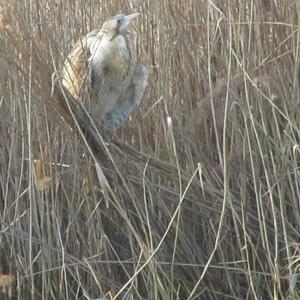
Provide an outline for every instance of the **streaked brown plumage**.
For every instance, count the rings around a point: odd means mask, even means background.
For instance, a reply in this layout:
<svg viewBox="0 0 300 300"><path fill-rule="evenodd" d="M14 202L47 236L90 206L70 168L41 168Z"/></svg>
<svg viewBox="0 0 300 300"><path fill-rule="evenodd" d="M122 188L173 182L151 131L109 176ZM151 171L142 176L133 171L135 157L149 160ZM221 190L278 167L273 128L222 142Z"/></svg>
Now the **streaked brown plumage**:
<svg viewBox="0 0 300 300"><path fill-rule="evenodd" d="M137 62L135 51L132 41L126 29L132 19L140 14L127 15L121 14L111 18L103 24L101 30L97 29L89 33L78 41L67 58L64 65L63 72L63 85L75 99L82 100L82 90L87 86L91 98L90 109L91 114L94 120L98 121L107 129L115 130L123 124L141 100L148 80L148 70L142 65Z"/></svg>

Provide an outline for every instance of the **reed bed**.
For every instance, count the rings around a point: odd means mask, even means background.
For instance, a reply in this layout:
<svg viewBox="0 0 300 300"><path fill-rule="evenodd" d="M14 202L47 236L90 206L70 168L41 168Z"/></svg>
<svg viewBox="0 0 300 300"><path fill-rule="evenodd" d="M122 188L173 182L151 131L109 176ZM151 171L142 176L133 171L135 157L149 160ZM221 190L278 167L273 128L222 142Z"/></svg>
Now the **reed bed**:
<svg viewBox="0 0 300 300"><path fill-rule="evenodd" d="M0 242L0 296L9 299L277 299L299 299L300 233L299 111L300 93L300 3L296 0L277 1L273 0L255 1L153 0L107 1L81 0L32 1L2 0L0 12L0 212L1 223ZM131 27L139 59L150 69L149 83L141 105L115 135L95 126L84 109L69 96L60 84L60 72L67 53L80 36L97 27L109 16L122 12L138 12L143 13ZM10 289L6 289L8 278L12 278Z"/></svg>

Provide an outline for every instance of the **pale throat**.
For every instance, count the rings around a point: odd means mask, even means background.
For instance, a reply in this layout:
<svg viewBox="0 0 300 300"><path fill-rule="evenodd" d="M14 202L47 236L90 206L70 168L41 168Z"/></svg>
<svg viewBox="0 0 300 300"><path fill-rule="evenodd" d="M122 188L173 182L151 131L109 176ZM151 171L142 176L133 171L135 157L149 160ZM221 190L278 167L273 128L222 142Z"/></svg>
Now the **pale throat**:
<svg viewBox="0 0 300 300"><path fill-rule="evenodd" d="M122 76L120 76L123 71L119 69L123 67L124 62L128 62L130 59L128 52L126 40L123 35L119 35L112 40L108 36L104 36L98 39L98 37L93 40L90 45L91 56L89 62L92 66L94 74L99 79L104 77L109 80L109 77L117 83ZM108 69L110 74L104 74Z"/></svg>

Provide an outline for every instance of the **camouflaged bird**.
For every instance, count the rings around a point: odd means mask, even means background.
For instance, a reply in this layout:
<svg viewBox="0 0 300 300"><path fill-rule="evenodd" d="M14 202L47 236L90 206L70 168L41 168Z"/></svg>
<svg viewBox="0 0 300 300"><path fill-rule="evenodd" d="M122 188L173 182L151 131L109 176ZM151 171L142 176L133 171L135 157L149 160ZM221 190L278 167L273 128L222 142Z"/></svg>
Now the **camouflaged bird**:
<svg viewBox="0 0 300 300"><path fill-rule="evenodd" d="M94 30L82 38L77 42L65 61L63 71L63 85L74 98L80 101L82 98L82 92L87 86L90 96L90 106L89 111L94 120L99 121L106 129L115 130L121 126L140 103L146 87L148 79L148 71L143 65L138 63L133 43L127 30L130 21L137 17L139 13L130 15L120 14L110 18L103 25L101 29Z"/></svg>

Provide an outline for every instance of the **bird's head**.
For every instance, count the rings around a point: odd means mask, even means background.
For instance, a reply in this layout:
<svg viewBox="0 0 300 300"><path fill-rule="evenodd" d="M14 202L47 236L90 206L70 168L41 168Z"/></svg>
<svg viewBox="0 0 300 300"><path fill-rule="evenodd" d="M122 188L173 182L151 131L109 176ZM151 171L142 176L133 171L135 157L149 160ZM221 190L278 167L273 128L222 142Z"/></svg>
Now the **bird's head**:
<svg viewBox="0 0 300 300"><path fill-rule="evenodd" d="M136 13L129 15L123 14L119 14L114 16L110 18L104 23L102 27L102 31L103 31L110 36L110 40L114 39L118 34L122 34L126 31L128 26L133 19L134 19L141 14L140 13Z"/></svg>

